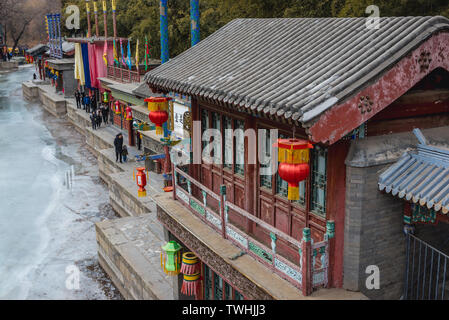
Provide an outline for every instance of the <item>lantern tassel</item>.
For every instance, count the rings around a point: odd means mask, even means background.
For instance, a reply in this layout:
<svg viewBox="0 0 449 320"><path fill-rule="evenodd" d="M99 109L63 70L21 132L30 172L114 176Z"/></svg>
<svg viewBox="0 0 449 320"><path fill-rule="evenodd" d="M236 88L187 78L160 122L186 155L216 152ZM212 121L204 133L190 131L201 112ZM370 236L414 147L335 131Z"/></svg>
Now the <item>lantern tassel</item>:
<svg viewBox="0 0 449 320"><path fill-rule="evenodd" d="M299 200L299 186L297 186L289 185L288 190L288 200L292 201L296 201Z"/></svg>
<svg viewBox="0 0 449 320"><path fill-rule="evenodd" d="M200 286L201 280L199 279L195 281L188 281L184 280L182 285L181 292L183 294L187 296L199 296L200 290Z"/></svg>
<svg viewBox="0 0 449 320"><path fill-rule="evenodd" d="M191 275L189 274L194 274L200 271L200 263L197 263L192 265L182 264L181 271L180 271L181 273Z"/></svg>
<svg viewBox="0 0 449 320"><path fill-rule="evenodd" d="M142 191L139 190L138 193L138 197L146 197L147 193L146 195L146 190Z"/></svg>
<svg viewBox="0 0 449 320"><path fill-rule="evenodd" d="M164 131L162 127L157 126L156 129L156 135L163 135Z"/></svg>
<svg viewBox="0 0 449 320"><path fill-rule="evenodd" d="M133 181L135 181L135 168L133 168Z"/></svg>

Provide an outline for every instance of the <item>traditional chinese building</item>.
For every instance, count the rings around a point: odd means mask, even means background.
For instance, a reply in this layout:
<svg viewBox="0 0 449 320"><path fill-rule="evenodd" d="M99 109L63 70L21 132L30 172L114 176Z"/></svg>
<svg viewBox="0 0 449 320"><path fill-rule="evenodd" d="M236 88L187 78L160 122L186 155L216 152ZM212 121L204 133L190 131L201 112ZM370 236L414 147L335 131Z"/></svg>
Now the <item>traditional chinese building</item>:
<svg viewBox="0 0 449 320"><path fill-rule="evenodd" d="M47 58L48 60L48 54L46 53L48 50L48 46L44 44L39 44L31 48L26 51L26 54L32 57L36 67L36 71L38 72L38 76L40 80L45 80L45 62Z"/></svg>
<svg viewBox="0 0 449 320"><path fill-rule="evenodd" d="M174 167L174 195L157 198L158 218L170 234L185 250L194 252L202 262L203 288L200 299L294 299L296 292L307 295L322 287L342 288L361 292L371 298L400 298L420 278L435 281L423 291L444 291L443 265L438 265L439 283L436 279L437 266L429 262L414 279L407 279L414 264L410 263L413 254L418 260L418 252L412 250L414 238L403 234L405 216L406 230L412 230L411 224L418 223L413 237L440 250L431 259L447 259L447 217L449 192L447 171L449 139L449 20L442 17L381 18L379 29L367 28L365 18L236 19L193 47L147 74L144 78L154 93L176 93L191 97L192 120L201 122L201 132L211 127L222 132L221 153L213 155L215 162L203 157L201 163ZM270 165L264 163L250 164L250 134L225 136L226 129L255 130L258 149L265 147L267 156L274 155L269 133L260 129L277 129L281 138L299 138L311 141L310 176L299 186L300 200L288 201L287 184L278 174L264 175L260 171ZM365 286L368 266L377 266L380 273L380 290L370 290ZM200 132L193 132L192 141L193 149L206 147L213 139L202 141Z"/></svg>

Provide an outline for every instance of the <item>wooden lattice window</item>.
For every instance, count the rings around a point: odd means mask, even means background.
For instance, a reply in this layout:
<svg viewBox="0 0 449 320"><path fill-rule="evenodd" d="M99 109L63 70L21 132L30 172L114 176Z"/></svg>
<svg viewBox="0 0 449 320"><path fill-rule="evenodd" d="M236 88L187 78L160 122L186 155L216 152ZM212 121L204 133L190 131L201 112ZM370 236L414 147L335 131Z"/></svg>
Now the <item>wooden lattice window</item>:
<svg viewBox="0 0 449 320"><path fill-rule="evenodd" d="M205 264L203 264L204 267L203 272L204 278L203 276L204 292L204 300L245 300L242 294L232 287L229 283L224 280L216 273L209 267Z"/></svg>
<svg viewBox="0 0 449 320"><path fill-rule="evenodd" d="M209 112L206 110L202 109L201 112L201 127L202 137L204 136L204 132L208 129L210 128L209 121ZM202 141L202 150L204 150L207 146L209 143L209 141Z"/></svg>
<svg viewBox="0 0 449 320"><path fill-rule="evenodd" d="M244 161L245 157L244 134L244 130L245 124L243 120L235 120L235 128L234 126L235 134L235 162L234 169L235 173L239 174L244 175Z"/></svg>
<svg viewBox="0 0 449 320"><path fill-rule="evenodd" d="M265 153L267 158L271 158L273 153L273 148L271 142L270 132L269 130L265 130L265 136L264 134L265 144ZM272 188L272 175L262 175L262 173L261 172L260 179L260 186L271 190ZM265 170L265 171L269 170L269 172L271 172L270 167L271 169L271 162L270 162L266 164L260 164L260 168ZM277 159L272 159L273 161L277 161ZM261 138L260 136L259 139Z"/></svg>
<svg viewBox="0 0 449 320"><path fill-rule="evenodd" d="M215 135L212 139L213 139L214 149L213 158L214 156L214 162L218 164L222 164L222 160L221 143L222 145L221 139L215 139ZM221 136L221 115L217 113L213 112L212 113L212 129L215 129L219 131ZM217 155L216 153L215 155L215 150L220 150Z"/></svg>
<svg viewBox="0 0 449 320"><path fill-rule="evenodd" d="M223 120L224 138L224 165L223 163L224 168L227 168L232 169L233 157L233 141L232 134L227 134L226 131L227 129L230 130L232 129L232 122L231 118L225 116Z"/></svg>
<svg viewBox="0 0 449 320"><path fill-rule="evenodd" d="M316 144L313 150L312 148L311 179L311 212L318 215L322 217L326 217L326 200L327 178L327 149L323 148Z"/></svg>

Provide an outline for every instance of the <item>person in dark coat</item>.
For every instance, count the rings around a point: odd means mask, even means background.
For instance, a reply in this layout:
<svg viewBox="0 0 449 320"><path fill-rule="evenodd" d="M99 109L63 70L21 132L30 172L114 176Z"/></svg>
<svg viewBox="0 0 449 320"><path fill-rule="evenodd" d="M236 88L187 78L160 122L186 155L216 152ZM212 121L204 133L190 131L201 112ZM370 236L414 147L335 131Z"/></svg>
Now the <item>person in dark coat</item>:
<svg viewBox="0 0 449 320"><path fill-rule="evenodd" d="M128 152L126 145L124 145L122 149L122 153L123 161L126 163L127 162Z"/></svg>
<svg viewBox="0 0 449 320"><path fill-rule="evenodd" d="M84 90L81 94L80 99L81 97L81 101L83 108L83 110L86 110L85 98L85 94Z"/></svg>
<svg viewBox="0 0 449 320"><path fill-rule="evenodd" d="M109 113L109 110L107 106L108 105L103 105L102 109L103 121L105 124L106 126L108 122Z"/></svg>
<svg viewBox="0 0 449 320"><path fill-rule="evenodd" d="M101 111L99 108L96 112L97 116L97 124L98 128L101 127L102 120L102 116Z"/></svg>
<svg viewBox="0 0 449 320"><path fill-rule="evenodd" d="M95 130L97 129L97 122L96 115L93 111L92 114L91 113L90 117L92 124L92 129Z"/></svg>
<svg viewBox="0 0 449 320"><path fill-rule="evenodd" d="M77 109L80 109L81 107L81 95L79 91L77 89L75 92L75 98L77 106Z"/></svg>
<svg viewBox="0 0 449 320"><path fill-rule="evenodd" d="M114 142L115 149L116 155L116 161L117 163L120 159L120 163L122 163L122 159L123 141L123 136L122 134L118 134L115 139Z"/></svg>
<svg viewBox="0 0 449 320"><path fill-rule="evenodd" d="M137 137L137 143L138 149L140 152L141 148L141 144L142 142L141 135L138 131L136 135Z"/></svg>
<svg viewBox="0 0 449 320"><path fill-rule="evenodd" d="M109 107L108 105L108 111L110 119L110 123L113 124L114 124L114 112L112 106L113 104L111 103Z"/></svg>
<svg viewBox="0 0 449 320"><path fill-rule="evenodd" d="M94 112L98 111L97 110L97 106L96 99L94 94L92 94L90 98L91 102L91 110Z"/></svg>

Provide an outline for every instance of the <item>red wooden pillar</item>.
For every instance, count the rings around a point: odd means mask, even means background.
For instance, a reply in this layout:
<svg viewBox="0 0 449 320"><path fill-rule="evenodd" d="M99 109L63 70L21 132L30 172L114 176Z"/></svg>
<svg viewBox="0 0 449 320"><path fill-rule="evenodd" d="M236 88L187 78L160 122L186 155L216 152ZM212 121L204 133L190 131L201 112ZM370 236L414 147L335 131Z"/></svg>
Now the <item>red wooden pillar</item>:
<svg viewBox="0 0 449 320"><path fill-rule="evenodd" d="M302 293L305 297L312 293L312 273L311 256L312 252L311 245L311 233L310 228L303 228L303 238L301 246L301 253L300 258L301 256L302 276Z"/></svg>
<svg viewBox="0 0 449 320"><path fill-rule="evenodd" d="M345 161L350 145L350 141L345 141L341 140L328 148L327 200L326 198L328 211L327 220L332 220L335 224L335 236L331 242L329 248L329 267L330 271L328 281L332 287L341 288L343 284L343 263L344 241L345 208L346 192L346 168Z"/></svg>
<svg viewBox="0 0 449 320"><path fill-rule="evenodd" d="M127 120L128 124L128 138L129 146L135 146L134 137L134 133L133 126L132 124L133 120Z"/></svg>

